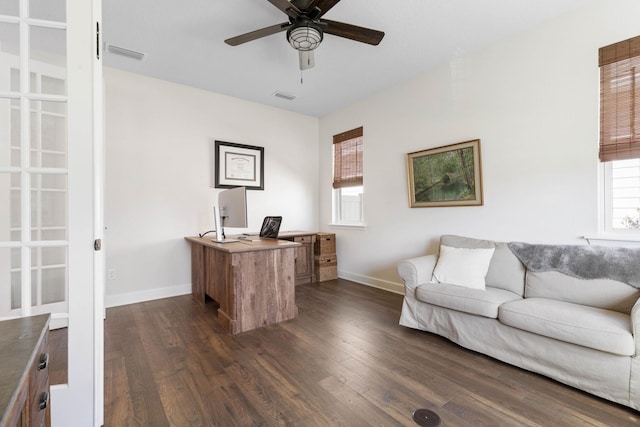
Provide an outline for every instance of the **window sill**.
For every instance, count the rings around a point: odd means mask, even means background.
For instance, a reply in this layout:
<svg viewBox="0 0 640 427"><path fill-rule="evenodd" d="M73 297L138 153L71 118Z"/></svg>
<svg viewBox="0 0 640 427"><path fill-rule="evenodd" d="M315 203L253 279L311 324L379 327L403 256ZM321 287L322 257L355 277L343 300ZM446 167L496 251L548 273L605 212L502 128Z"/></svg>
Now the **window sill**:
<svg viewBox="0 0 640 427"><path fill-rule="evenodd" d="M344 229L359 230L363 231L366 230L366 224L335 224L331 223L333 224L329 224L329 228L332 229Z"/></svg>
<svg viewBox="0 0 640 427"><path fill-rule="evenodd" d="M582 237L591 245L594 241L597 244L612 245L616 244L625 245L640 246L640 234L632 233L634 234L622 234L611 233L607 234L589 235Z"/></svg>

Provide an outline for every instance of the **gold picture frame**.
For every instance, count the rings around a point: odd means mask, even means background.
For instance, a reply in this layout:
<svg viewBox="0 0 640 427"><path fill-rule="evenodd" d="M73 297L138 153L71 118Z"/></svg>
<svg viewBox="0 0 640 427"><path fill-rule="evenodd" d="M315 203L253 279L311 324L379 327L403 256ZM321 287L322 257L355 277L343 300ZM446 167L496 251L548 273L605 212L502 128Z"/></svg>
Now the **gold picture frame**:
<svg viewBox="0 0 640 427"><path fill-rule="evenodd" d="M483 200L480 143L479 139L428 149L407 154L407 163L410 207L483 206Z"/></svg>

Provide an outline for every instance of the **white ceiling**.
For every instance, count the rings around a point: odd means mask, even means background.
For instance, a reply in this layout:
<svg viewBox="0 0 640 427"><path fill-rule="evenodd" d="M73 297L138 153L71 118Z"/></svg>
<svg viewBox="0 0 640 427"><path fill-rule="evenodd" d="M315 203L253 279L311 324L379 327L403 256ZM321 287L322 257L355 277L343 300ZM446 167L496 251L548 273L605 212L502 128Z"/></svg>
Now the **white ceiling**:
<svg viewBox="0 0 640 427"><path fill-rule="evenodd" d="M309 115L320 117L403 80L419 75L429 69L549 20L592 1L588 0L343 0L326 14L325 18L383 31L387 34L377 47L329 35L315 52L316 67L301 74L298 65L298 54L288 43L284 32L234 47L224 44L225 39L257 29L288 21L287 17L266 0L103 0L103 40L107 43L146 53L145 59L140 61L105 52L105 65ZM272 96L277 90L297 96L295 100L289 101Z"/></svg>

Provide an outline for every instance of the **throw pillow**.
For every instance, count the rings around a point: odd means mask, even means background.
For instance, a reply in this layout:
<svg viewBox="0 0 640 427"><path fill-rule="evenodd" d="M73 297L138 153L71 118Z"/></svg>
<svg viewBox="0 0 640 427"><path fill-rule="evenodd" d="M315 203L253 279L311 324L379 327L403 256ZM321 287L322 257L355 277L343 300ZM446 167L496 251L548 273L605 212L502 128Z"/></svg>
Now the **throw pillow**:
<svg viewBox="0 0 640 427"><path fill-rule="evenodd" d="M440 254L433 275L437 282L477 289L485 289L485 279L495 248L479 249L461 248L457 248L441 245L440 250Z"/></svg>

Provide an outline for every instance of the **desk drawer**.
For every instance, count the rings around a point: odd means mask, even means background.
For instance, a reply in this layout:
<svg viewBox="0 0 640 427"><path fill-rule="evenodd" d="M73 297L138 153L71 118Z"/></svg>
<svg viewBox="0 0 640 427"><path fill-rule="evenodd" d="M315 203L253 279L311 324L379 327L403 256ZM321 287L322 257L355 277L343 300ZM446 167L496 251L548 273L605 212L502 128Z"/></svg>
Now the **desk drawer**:
<svg viewBox="0 0 640 427"><path fill-rule="evenodd" d="M313 235L305 235L303 236L297 236L293 238L293 241L299 243L313 243L315 240L315 236Z"/></svg>
<svg viewBox="0 0 640 427"><path fill-rule="evenodd" d="M31 369L31 373L29 389L29 411L31 420L30 427L39 427L48 425L47 421L48 417L47 414L49 410L49 365L48 342L48 330L43 340L37 351L35 359Z"/></svg>

